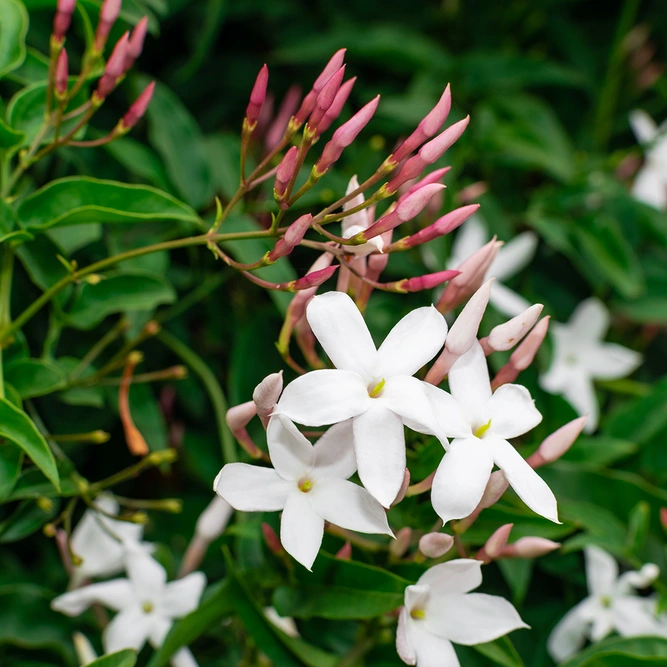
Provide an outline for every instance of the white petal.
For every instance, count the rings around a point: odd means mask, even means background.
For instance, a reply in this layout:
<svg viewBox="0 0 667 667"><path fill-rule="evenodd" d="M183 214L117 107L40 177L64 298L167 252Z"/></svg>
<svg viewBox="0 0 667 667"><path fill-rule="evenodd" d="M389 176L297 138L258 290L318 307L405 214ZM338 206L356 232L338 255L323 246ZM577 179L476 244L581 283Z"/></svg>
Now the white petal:
<svg viewBox="0 0 667 667"><path fill-rule="evenodd" d="M653 164L648 163L641 168L636 177L632 189L632 194L636 199L656 208L663 211L667 205L667 180L661 170L657 169Z"/></svg>
<svg viewBox="0 0 667 667"><path fill-rule="evenodd" d="M481 568L482 562L474 559L464 558L466 559L457 559L436 565L428 569L419 579L417 583L420 586L427 586L435 594L463 594L475 589L482 583L482 577Z"/></svg>
<svg viewBox="0 0 667 667"><path fill-rule="evenodd" d="M313 474L316 476L337 477L345 479L349 478L357 470L356 456L354 450L353 419L331 426L327 431L314 445L315 460Z"/></svg>
<svg viewBox="0 0 667 667"><path fill-rule="evenodd" d="M614 599L612 605L612 612L614 616L614 628L621 636L667 636L667 620L656 618L656 605L655 600L636 596L622 596Z"/></svg>
<svg viewBox="0 0 667 667"><path fill-rule="evenodd" d="M406 609L411 612L416 609L424 609L430 596L430 588L425 585L418 584L416 585L410 585L406 587L404 598Z"/></svg>
<svg viewBox="0 0 667 667"><path fill-rule="evenodd" d="M387 379L396 375L413 375L437 354L444 344L447 333L447 322L434 306L417 308L410 312L397 323L390 332L378 350L375 372L382 379Z"/></svg>
<svg viewBox="0 0 667 667"><path fill-rule="evenodd" d="M600 607L597 612L592 618L592 622L589 631L589 636L592 642L599 642L610 634L614 629L614 616L610 607Z"/></svg>
<svg viewBox="0 0 667 667"><path fill-rule="evenodd" d="M387 380L381 394L376 401L401 417L405 425L418 432L430 434L434 433L436 427L435 414L427 393L432 386L416 378L408 376L395 376Z"/></svg>
<svg viewBox="0 0 667 667"><path fill-rule="evenodd" d="M313 447L306 437L302 434L290 420L281 414L271 416L267 430L267 441L271 462L278 474L285 480L297 480L301 478L312 468L315 456L313 451Z"/></svg>
<svg viewBox="0 0 667 667"><path fill-rule="evenodd" d="M127 578L100 583L92 584L66 593L55 598L51 603L52 609L69 616L77 616L94 603L98 603L109 609L116 611L132 603L135 598L132 586Z"/></svg>
<svg viewBox="0 0 667 667"><path fill-rule="evenodd" d="M126 557L126 567L128 576L136 595L140 599L154 600L162 595L167 577L166 572L163 566L150 556L144 552L137 549L128 553Z"/></svg>
<svg viewBox="0 0 667 667"><path fill-rule="evenodd" d="M369 225L368 210L364 209L343 218L341 222L342 231L340 235L344 238L349 238L355 234L349 231L350 227L356 226L360 227L360 230L367 229ZM360 193L344 204L343 211L348 211L363 204L365 200L363 193ZM348 195L359 187L357 176L355 174L350 180L345 194Z"/></svg>
<svg viewBox="0 0 667 667"><path fill-rule="evenodd" d="M492 394L486 358L480 344L475 343L470 350L456 361L450 371L448 377L450 391L453 397L463 405L471 422L477 422L484 419L484 409ZM486 423L487 419L480 423Z"/></svg>
<svg viewBox="0 0 667 667"><path fill-rule="evenodd" d="M125 649L134 649L138 651L143 647L149 634L150 626L149 615L144 613L138 604L120 611L106 627L102 636L105 653L113 653Z"/></svg>
<svg viewBox="0 0 667 667"><path fill-rule="evenodd" d="M498 252L487 273L488 277L496 277L498 281L503 281L515 275L525 268L530 262L534 256L538 243L538 236L532 232L523 232L504 244ZM525 310L524 306L521 310Z"/></svg>
<svg viewBox="0 0 667 667"><path fill-rule="evenodd" d="M306 493L296 490L289 495L282 515L280 536L282 544L286 551L305 567L310 570L319 550L323 538L324 520L312 509Z"/></svg>
<svg viewBox="0 0 667 667"><path fill-rule="evenodd" d="M539 385L543 390L553 394L562 394L568 386L573 374L579 372L579 368L574 367L565 361L564 355L559 354L559 350L556 343L551 364L547 372L540 375L539 380Z"/></svg>
<svg viewBox="0 0 667 667"><path fill-rule="evenodd" d="M630 126L639 144L651 143L656 138L658 131L655 121L644 110L633 110L629 115Z"/></svg>
<svg viewBox="0 0 667 667"><path fill-rule="evenodd" d="M306 494L314 511L325 520L343 528L365 533L393 535L387 521L387 517L383 507L370 494L367 490L349 481L337 478L324 478L316 481L311 491Z"/></svg>
<svg viewBox="0 0 667 667"><path fill-rule="evenodd" d="M417 658L417 667L460 667L460 663L451 642L447 639L436 635L428 631L424 621L415 621L411 624L410 631L412 639L416 648Z"/></svg>
<svg viewBox="0 0 667 667"><path fill-rule="evenodd" d="M192 653L189 649L184 647L180 649L174 654L170 660L170 664L174 667L199 667L197 662L194 657Z"/></svg>
<svg viewBox="0 0 667 667"><path fill-rule="evenodd" d="M520 385L506 384L497 389L487 404L488 417L492 421L488 432L505 439L517 437L531 430L542 421L542 416L535 406L534 401L526 388Z"/></svg>
<svg viewBox="0 0 667 667"><path fill-rule="evenodd" d="M403 481L406 464L405 442L403 424L400 417L383 406L378 400L366 413L355 418L353 422L354 438L359 477L365 487L383 506L388 508L396 497Z"/></svg>
<svg viewBox="0 0 667 667"><path fill-rule="evenodd" d="M589 593L593 596L609 596L613 593L614 587L618 578L618 566L616 560L608 553L597 546L591 545L584 549L585 554L586 572L587 582Z"/></svg>
<svg viewBox="0 0 667 667"><path fill-rule="evenodd" d="M312 426L319 426L341 422L362 413L367 409L370 399L367 385L358 373L345 370L324 369L310 372L297 378L285 388L274 412L282 414L297 423Z"/></svg>
<svg viewBox="0 0 667 667"><path fill-rule="evenodd" d="M490 438L492 442L493 459L495 463L503 472L507 480L517 494L529 508L538 514L556 523L560 523L558 519L556 498L547 484L530 466L514 447L505 440Z"/></svg>
<svg viewBox="0 0 667 667"><path fill-rule="evenodd" d="M313 332L336 368L360 373L369 382L372 378L372 373L376 358L376 349L363 317L352 299L345 293L334 291L314 297L307 307L306 315Z"/></svg>
<svg viewBox="0 0 667 667"><path fill-rule="evenodd" d="M569 382L563 391L564 398L568 401L580 416L588 415L588 418L584 427L584 432L591 433L595 431L597 427L599 416L599 408L594 386L592 381L588 375L580 369L576 369L578 370L570 375Z"/></svg>
<svg viewBox="0 0 667 667"><path fill-rule="evenodd" d="M457 644L470 645L492 641L516 629L528 627L521 619L514 606L502 597L478 593L431 596L427 607L424 622L428 630Z"/></svg>
<svg viewBox="0 0 667 667"><path fill-rule="evenodd" d="M493 466L493 458L489 449L477 437L463 440L454 440L450 445L436 472L433 482L431 497L433 508L444 522L469 516L477 506L487 485Z"/></svg>
<svg viewBox="0 0 667 667"><path fill-rule="evenodd" d="M582 341L598 341L604 338L608 330L610 322L610 315L608 310L604 304L597 298L592 297L580 303L571 316L567 326L570 330L573 337Z"/></svg>
<svg viewBox="0 0 667 667"><path fill-rule="evenodd" d="M447 265L447 269L456 269L467 259L483 246L487 242L488 236L484 225L479 215L472 215L465 223L458 232L455 238Z"/></svg>
<svg viewBox="0 0 667 667"><path fill-rule="evenodd" d="M464 438L471 437L473 433L470 422L466 415L460 402L444 390L424 382L423 387L429 399L435 418L435 427L432 434L438 436L442 441L447 438ZM413 428L409 422L408 427Z"/></svg>
<svg viewBox="0 0 667 667"><path fill-rule="evenodd" d="M181 579L168 583L158 603L160 613L169 618L180 618L194 611L199 605L200 600L206 584L206 576L201 572L194 572Z"/></svg>
<svg viewBox="0 0 667 667"><path fill-rule="evenodd" d="M148 639L151 645L155 648L161 647L172 625L172 621L168 618L158 613L154 610L149 615L150 625L148 635Z"/></svg>
<svg viewBox="0 0 667 667"><path fill-rule="evenodd" d="M402 607L399 615L396 636L396 648L399 656L403 662L409 665L415 665L417 657L415 647L410 636L409 627L411 621L408 610L404 607Z"/></svg>
<svg viewBox="0 0 667 667"><path fill-rule="evenodd" d="M584 358L586 369L594 379L607 380L622 378L632 373L642 363L642 354L614 343L603 343L588 350Z"/></svg>
<svg viewBox="0 0 667 667"><path fill-rule="evenodd" d="M294 487L294 483L283 479L273 469L241 463L231 463L224 466L216 479L214 490L237 510L250 512L259 511L277 511L283 508L289 493Z"/></svg>
<svg viewBox="0 0 667 667"><path fill-rule="evenodd" d="M547 642L548 652L555 662L560 663L577 654L584 644L590 623L587 618L587 610L590 605L590 600L586 599L568 611L551 632Z"/></svg>
<svg viewBox="0 0 667 667"><path fill-rule="evenodd" d="M518 294L501 283L494 281L491 291L490 302L498 311L511 317L519 315L531 306L530 302L522 297Z"/></svg>

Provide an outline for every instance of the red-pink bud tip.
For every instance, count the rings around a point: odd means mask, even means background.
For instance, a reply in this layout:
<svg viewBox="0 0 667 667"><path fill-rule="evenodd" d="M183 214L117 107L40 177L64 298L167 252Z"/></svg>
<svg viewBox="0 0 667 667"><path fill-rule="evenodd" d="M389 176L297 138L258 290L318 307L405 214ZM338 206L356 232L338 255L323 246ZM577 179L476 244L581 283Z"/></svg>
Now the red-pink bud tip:
<svg viewBox="0 0 667 667"><path fill-rule="evenodd" d="M257 122L263 105L266 99L269 74L268 66L264 64L257 76L250 96L250 100L246 110L246 118L251 125Z"/></svg>
<svg viewBox="0 0 667 667"><path fill-rule="evenodd" d="M333 75L321 90L317 97L315 107L308 121L308 125L311 131L316 130L323 119L326 113L332 105L341 86L345 72L345 65L342 65Z"/></svg>
<svg viewBox="0 0 667 667"><path fill-rule="evenodd" d="M125 71L128 71L134 64L142 51L147 32L148 22L148 17L144 17L135 25L128 42L127 52L125 66Z"/></svg>
<svg viewBox="0 0 667 667"><path fill-rule="evenodd" d="M57 7L58 12L71 15L74 11L76 6L76 0L58 0Z"/></svg>
<svg viewBox="0 0 667 667"><path fill-rule="evenodd" d="M299 149L295 146L292 146L286 153L278 167L276 173L276 177L274 187L276 197L280 198L285 194L287 187L293 176Z"/></svg>
<svg viewBox="0 0 667 667"><path fill-rule="evenodd" d="M277 555L283 553L283 548L280 540L274 529L268 523L262 522L261 527L265 543L271 552Z"/></svg>
<svg viewBox="0 0 667 667"><path fill-rule="evenodd" d="M125 68L125 62L127 54L129 39L129 31L123 34L116 44L109 59L106 64L104 73L116 79L123 75Z"/></svg>
<svg viewBox="0 0 667 667"><path fill-rule="evenodd" d="M327 130L340 114L347 100L356 81L356 77L355 76L342 84L337 93L333 103L326 112L323 119L319 124L317 132L319 136Z"/></svg>
<svg viewBox="0 0 667 667"><path fill-rule="evenodd" d="M134 126L145 113L153 95L156 83L154 81L149 83L132 105L123 118L122 123L125 129L129 129Z"/></svg>
<svg viewBox="0 0 667 667"><path fill-rule="evenodd" d="M352 549L350 541L346 541L344 545L339 550L335 555L336 559L348 561L351 560L352 554Z"/></svg>
<svg viewBox="0 0 667 667"><path fill-rule="evenodd" d="M66 50L63 48L59 53L55 69L54 84L56 95L63 98L66 95L68 87L68 59Z"/></svg>
<svg viewBox="0 0 667 667"><path fill-rule="evenodd" d="M115 23L120 13L122 2L122 0L104 0L100 12L100 21L111 24Z"/></svg>
<svg viewBox="0 0 667 667"><path fill-rule="evenodd" d="M400 281L400 288L408 292L415 292L433 288L459 275L459 272L455 270L446 270L429 274Z"/></svg>
<svg viewBox="0 0 667 667"><path fill-rule="evenodd" d="M335 265L316 271L307 274L293 283L292 288L296 291L318 286L325 282L338 270L339 266Z"/></svg>

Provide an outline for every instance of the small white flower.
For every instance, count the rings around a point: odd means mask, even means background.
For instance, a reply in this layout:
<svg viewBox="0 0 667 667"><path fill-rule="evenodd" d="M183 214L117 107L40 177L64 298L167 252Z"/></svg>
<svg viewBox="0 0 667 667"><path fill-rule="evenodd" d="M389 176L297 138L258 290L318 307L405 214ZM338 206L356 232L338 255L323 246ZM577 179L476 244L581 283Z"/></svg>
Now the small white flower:
<svg viewBox="0 0 667 667"><path fill-rule="evenodd" d="M624 377L631 373L640 365L642 358L640 354L617 344L602 342L609 327L610 315L603 303L594 298L589 298L578 305L567 324L552 322L551 330L554 343L553 358L549 371L540 377L540 385L544 390L554 394L561 394L572 405L579 415L588 415L584 432L592 432L597 428L599 412L593 380L610 380Z"/></svg>
<svg viewBox="0 0 667 667"><path fill-rule="evenodd" d="M400 613L396 639L397 653L406 664L421 667L459 667L459 662L451 642L468 646L492 641L516 629L528 628L512 605L502 597L470 592L482 583L481 562L471 559L458 559L434 566L421 576L416 585L408 586L405 593L405 604Z"/></svg>
<svg viewBox="0 0 667 667"><path fill-rule="evenodd" d="M637 175L631 192L635 198L659 209L667 209L667 121L663 122L659 127L647 113L641 110L635 110L630 115L630 125L639 143L645 147L645 161Z"/></svg>
<svg viewBox="0 0 667 667"><path fill-rule="evenodd" d="M347 529L368 533L392 534L383 508L366 490L347 480L356 470L351 421L332 426L313 446L285 416L278 414L271 418L267 432L270 457L275 469L239 463L226 464L214 480L214 490L239 511L282 511L280 538L285 550L306 568L311 569L322 541L325 520Z"/></svg>
<svg viewBox="0 0 667 667"><path fill-rule="evenodd" d="M153 546L142 542L143 526L135 523L111 519L108 515L117 515L119 511L119 504L110 494L101 494L93 503L101 511L87 510L72 533L71 546L73 553L82 559L82 564L76 567L73 576L73 584L77 585L85 579L93 577L109 577L124 570L126 550L138 545L148 553Z"/></svg>
<svg viewBox="0 0 667 667"><path fill-rule="evenodd" d="M368 209L364 209L343 218L341 224L341 238L348 239L365 230L370 226L371 222ZM350 245L344 247L346 252L362 257L375 252L382 252L384 245L383 240L381 236L377 236L363 244L354 246ZM363 204L365 200L364 195L361 193L355 197L343 206L343 210L347 211ZM360 187L356 175L351 178L346 191L346 195Z"/></svg>
<svg viewBox="0 0 667 667"><path fill-rule="evenodd" d="M175 619L183 617L196 609L207 580L202 572L196 572L178 580L166 584L166 572L162 566L140 549L129 549L125 559L128 577L89 585L64 594L54 599L51 604L54 610L70 616L77 616L94 603L98 603L117 613L103 632L103 644L106 654L125 649L141 650L147 640L155 649L161 646ZM197 664L188 648L181 648L171 659L172 667L196 667Z"/></svg>
<svg viewBox="0 0 667 667"><path fill-rule="evenodd" d="M403 481L406 462L404 424L417 431L430 432L433 414L424 389L426 384L412 376L442 349L447 332L447 325L442 315L433 307L418 308L407 315L394 327L380 347L376 349L363 317L350 297L342 292L331 292L313 298L307 309L307 319L315 335L336 368L310 372L296 379L286 387L275 410L300 424L312 426L337 423L353 418L354 444L360 479L368 491L385 507L389 507L396 497Z"/></svg>
<svg viewBox="0 0 667 667"><path fill-rule="evenodd" d="M446 447L446 452L433 480L432 505L444 522L468 516L476 507L481 499L495 464L502 470L507 480L522 500L535 512L554 522L558 522L556 499L548 486L507 440L528 432L543 420L527 389L520 385L505 384L492 393L485 355L478 342L455 363L449 374L450 395L434 386L428 391L440 424L435 432ZM445 435L456 438L447 446Z"/></svg>
<svg viewBox="0 0 667 667"><path fill-rule="evenodd" d="M270 606L263 609L265 617L269 620L270 623L290 637L299 637L300 635L294 619L291 617L286 617L280 616L274 607Z"/></svg>
<svg viewBox="0 0 667 667"><path fill-rule="evenodd" d="M638 596L635 589L646 588L659 576L659 568L653 564L646 564L638 571L629 571L619 576L617 563L611 555L594 545L585 548L586 572L589 595L566 614L553 630L548 640L548 651L556 662L563 662L578 652L582 647L587 637L593 642L598 642L614 631L623 636L656 636L667 637L667 621L656 617L656 599Z"/></svg>
<svg viewBox="0 0 667 667"><path fill-rule="evenodd" d="M490 302L498 311L509 316L513 317L525 311L531 304L522 297L502 284L505 280L514 276L526 267L533 258L538 242L537 236L531 232L523 232L501 247L486 274L484 281L495 276L496 279L491 290ZM448 269L455 269L484 245L490 239L479 215L473 215L467 220L458 233L454 242L451 255L447 265Z"/></svg>

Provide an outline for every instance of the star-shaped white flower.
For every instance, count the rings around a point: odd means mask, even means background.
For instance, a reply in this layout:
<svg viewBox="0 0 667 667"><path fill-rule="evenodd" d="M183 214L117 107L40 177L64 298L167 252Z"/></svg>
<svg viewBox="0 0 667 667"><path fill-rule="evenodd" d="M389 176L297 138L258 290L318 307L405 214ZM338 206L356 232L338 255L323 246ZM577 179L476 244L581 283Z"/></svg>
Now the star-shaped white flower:
<svg viewBox="0 0 667 667"><path fill-rule="evenodd" d="M508 441L529 431L541 422L542 418L526 388L513 384L505 384L492 393L486 359L480 344L476 342L470 350L456 361L448 376L451 395L433 386L428 392L440 423L436 433L446 447L446 452L433 480L432 491L432 505L444 522L469 516L481 499L494 466L502 470L507 480L522 500L535 512L558 523L556 499L548 486ZM445 436L456 438L448 445Z"/></svg>
<svg viewBox="0 0 667 667"><path fill-rule="evenodd" d="M656 617L656 598L639 596L635 590L648 587L659 575L659 568L653 564L646 564L638 571L629 571L619 576L617 563L611 555L595 546L585 548L586 572L589 595L567 613L555 627L548 640L548 651L556 662L563 662L578 652L582 647L587 637L593 642L598 642L614 631L623 636L656 636L667 637L667 620Z"/></svg>
<svg viewBox="0 0 667 667"><path fill-rule="evenodd" d="M103 644L106 654L129 648L139 651L147 640L155 649L161 646L175 619L183 617L196 609L207 580L202 572L195 572L179 580L166 583L166 572L162 566L140 549L131 549L126 555L126 566L128 577L89 585L66 593L54 599L51 604L53 609L69 616L77 616L94 603L98 603L117 613L105 629L103 635ZM175 667L196 667L197 664L188 648L182 648L172 657L171 664Z"/></svg>
<svg viewBox="0 0 667 667"><path fill-rule="evenodd" d="M540 377L540 385L544 390L554 394L561 394L581 416L589 415L584 431L592 432L598 427L599 411L593 381L617 379L624 377L631 373L640 365L642 358L640 354L617 344L602 342L609 327L610 315L603 303L595 298L589 298L578 305L567 324L553 322L551 326L552 339L554 343L553 358L548 372Z"/></svg>
<svg viewBox="0 0 667 667"><path fill-rule="evenodd" d="M72 533L71 544L72 552L83 560L80 565L75 568L73 576L73 584L76 585L86 579L94 577L109 577L124 570L127 549L140 545L148 554L153 546L142 542L143 526L135 523L111 519L108 515L117 515L119 511L119 503L109 494L101 494L93 503L101 511L87 510Z"/></svg>
<svg viewBox="0 0 667 667"><path fill-rule="evenodd" d="M502 282L518 273L526 267L533 258L538 242L537 236L531 232L523 232L501 247L487 272L484 281L492 277L496 279L491 290L490 302L499 312L513 317L525 311L531 304L512 290L506 287ZM487 243L489 236L479 215L473 215L462 226L454 241L450 258L446 268L455 269L461 265L464 261Z"/></svg>
<svg viewBox="0 0 667 667"><path fill-rule="evenodd" d="M275 410L300 424L315 426L336 423L353 418L354 443L360 479L368 491L385 507L389 507L396 497L403 481L406 462L404 424L417 431L431 432L432 410L424 390L425 383L412 376L442 349L447 332L447 325L442 315L433 307L418 308L407 315L395 326L377 351L362 315L350 297L340 292L331 292L313 298L307 309L307 319L315 335L336 368L310 372L296 379L286 387Z"/></svg>
<svg viewBox="0 0 667 667"><path fill-rule="evenodd" d="M633 184L632 193L635 198L659 209L663 210L667 209L667 121L663 122L659 127L647 113L641 110L635 110L630 115L630 124L638 142L645 147L645 161L638 173Z"/></svg>
<svg viewBox="0 0 667 667"><path fill-rule="evenodd" d="M278 414L271 418L267 432L267 440L274 469L239 463L226 464L214 480L214 490L239 511L282 511L280 536L284 549L306 568L311 569L322 541L325 521L354 531L392 535L384 509L364 488L347 480L356 470L353 442L352 425L349 421L331 427L313 446L285 416Z"/></svg>
<svg viewBox="0 0 667 667"><path fill-rule="evenodd" d="M364 209L343 218L341 224L341 238L348 239L365 230L370 226L371 222L368 209ZM355 245L344 246L346 252L362 257L375 252L382 252L384 245L382 236L378 236L360 245ZM343 206L343 210L347 211L357 207L364 203L365 199L363 194L359 194ZM350 180L346 191L346 195L351 193L359 187L356 174Z"/></svg>
<svg viewBox="0 0 667 667"><path fill-rule="evenodd" d="M492 641L514 630L528 627L511 604L501 597L470 592L482 583L481 561L470 559L458 559L433 566L422 575L416 585L408 586L405 593L405 604L400 613L396 638L397 652L406 664L421 667L460 667L459 661L452 644L473 645Z"/></svg>

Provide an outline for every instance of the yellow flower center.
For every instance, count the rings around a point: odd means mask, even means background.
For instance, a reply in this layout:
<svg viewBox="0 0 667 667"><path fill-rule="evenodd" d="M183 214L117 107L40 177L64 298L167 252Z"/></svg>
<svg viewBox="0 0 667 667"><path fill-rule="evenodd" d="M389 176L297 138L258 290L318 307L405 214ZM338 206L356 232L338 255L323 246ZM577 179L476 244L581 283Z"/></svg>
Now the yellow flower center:
<svg viewBox="0 0 667 667"><path fill-rule="evenodd" d="M313 487L313 483L311 479L306 478L298 482L298 489L305 493L309 492Z"/></svg>
<svg viewBox="0 0 667 667"><path fill-rule="evenodd" d="M413 619L420 620L424 619L426 615L425 610L420 608L416 608L416 609L411 610L410 615Z"/></svg>
<svg viewBox="0 0 667 667"><path fill-rule="evenodd" d="M491 422L491 418L487 423L478 427L474 432L474 436L478 438L482 438L489 429L491 426L492 420Z"/></svg>
<svg viewBox="0 0 667 667"><path fill-rule="evenodd" d="M385 379L383 379L375 385L372 389L369 389L368 393L371 398L375 398L380 395L386 383Z"/></svg>
<svg viewBox="0 0 667 667"><path fill-rule="evenodd" d="M142 607L144 612L147 613L151 613L154 609L154 605L150 602L147 601L143 603Z"/></svg>

